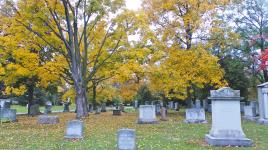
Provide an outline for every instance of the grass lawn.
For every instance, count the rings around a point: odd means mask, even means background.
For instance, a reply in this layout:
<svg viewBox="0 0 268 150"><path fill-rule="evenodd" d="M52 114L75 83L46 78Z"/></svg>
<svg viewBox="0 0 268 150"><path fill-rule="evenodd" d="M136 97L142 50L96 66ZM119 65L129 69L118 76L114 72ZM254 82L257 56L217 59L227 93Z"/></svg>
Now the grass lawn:
<svg viewBox="0 0 268 150"><path fill-rule="evenodd" d="M11 105L12 110L13 109L16 109L17 111L17 113L27 113L28 111L27 107L26 106L16 105ZM53 106L52 109L52 111L63 111L63 107L65 106ZM40 106L40 111L43 112L44 112L45 108L45 106ZM74 105L70 105L70 110L75 110L75 105L73 104Z"/></svg>
<svg viewBox="0 0 268 150"><path fill-rule="evenodd" d="M151 125L144 125L136 124L137 117L137 113L129 110L121 116L112 116L112 112L106 112L99 115L92 114L87 118L83 120L85 124L85 136L83 140L77 141L68 141L63 138L65 133L67 121L70 120L75 119L75 113L60 113L56 114L60 117L60 124L54 125L39 125L36 123L37 117L18 116L18 122L14 123L4 123L0 125L0 149L25 150L55 150L59 149L68 150L116 150L116 133L119 128L131 128L136 130L137 146L137 150L201 150L212 149L219 150L224 149L245 150L249 150L253 149L258 150L268 150L268 126L258 125L252 122L243 121L243 129L248 138L253 139L255 146L250 148L244 148L230 147L223 148L211 147L204 142L204 135L209 132L211 120L208 115L209 124L191 124L191 125L183 123L184 113L173 112L169 113L169 121Z"/></svg>

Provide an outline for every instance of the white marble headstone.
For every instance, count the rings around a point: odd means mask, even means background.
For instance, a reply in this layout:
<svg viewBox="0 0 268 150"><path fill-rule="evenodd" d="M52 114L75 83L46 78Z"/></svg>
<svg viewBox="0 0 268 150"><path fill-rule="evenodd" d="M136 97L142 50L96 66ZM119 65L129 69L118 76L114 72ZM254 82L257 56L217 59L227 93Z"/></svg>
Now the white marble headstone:
<svg viewBox="0 0 268 150"><path fill-rule="evenodd" d="M83 138L83 135L84 125L83 121L75 120L71 120L73 121L69 121L67 125L67 128L65 136L66 139L78 139Z"/></svg>
<svg viewBox="0 0 268 150"><path fill-rule="evenodd" d="M118 150L135 150L136 148L136 139L135 130L131 129L120 129L119 131L118 129L117 136L117 144Z"/></svg>
<svg viewBox="0 0 268 150"><path fill-rule="evenodd" d="M268 82L267 82L265 83L264 83L260 85L258 85L258 95L259 111L259 115L260 117L258 121L257 121L258 123L268 125Z"/></svg>
<svg viewBox="0 0 268 150"><path fill-rule="evenodd" d="M186 109L186 118L184 122L187 123L207 123L206 119L205 118L205 113L204 109L192 108L190 109Z"/></svg>
<svg viewBox="0 0 268 150"><path fill-rule="evenodd" d="M157 123L156 116L155 106L153 105L140 105L139 110L139 116L138 123L142 123L140 124L147 123Z"/></svg>
<svg viewBox="0 0 268 150"><path fill-rule="evenodd" d="M222 88L218 90L212 90L211 93L211 97L208 98L212 100L212 127L209 133L209 134L206 135L205 139L210 145L219 146L251 146L253 142L249 139L247 139L242 129L241 125L240 102L241 99L239 90L234 90L230 88L226 87L227 88Z"/></svg>

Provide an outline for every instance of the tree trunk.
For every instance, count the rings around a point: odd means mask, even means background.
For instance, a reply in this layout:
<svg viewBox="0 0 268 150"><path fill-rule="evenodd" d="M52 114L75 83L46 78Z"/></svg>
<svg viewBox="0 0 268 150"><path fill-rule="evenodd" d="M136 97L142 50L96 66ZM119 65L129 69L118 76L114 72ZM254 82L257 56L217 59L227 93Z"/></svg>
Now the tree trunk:
<svg viewBox="0 0 268 150"><path fill-rule="evenodd" d="M76 90L76 100L75 98L76 105L76 109L77 113L76 114L76 118L78 118L78 119L83 117L87 117L88 115L87 100L86 92L86 88L84 88L81 86L77 86L75 90Z"/></svg>
<svg viewBox="0 0 268 150"><path fill-rule="evenodd" d="M265 68L263 71L264 77L265 82L268 82L268 72Z"/></svg>
<svg viewBox="0 0 268 150"><path fill-rule="evenodd" d="M30 109L32 105L33 100L34 86L33 85L29 85L28 88L28 116L30 116Z"/></svg>
<svg viewBox="0 0 268 150"><path fill-rule="evenodd" d="M96 86L93 82L93 110L96 110L97 108L96 95Z"/></svg>

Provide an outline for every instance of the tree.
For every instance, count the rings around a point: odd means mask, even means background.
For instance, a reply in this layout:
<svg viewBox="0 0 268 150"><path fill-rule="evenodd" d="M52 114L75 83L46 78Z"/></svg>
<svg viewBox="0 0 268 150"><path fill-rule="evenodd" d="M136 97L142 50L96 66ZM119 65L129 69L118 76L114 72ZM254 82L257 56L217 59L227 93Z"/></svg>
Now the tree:
<svg viewBox="0 0 268 150"><path fill-rule="evenodd" d="M33 102L34 91L36 87L46 88L52 83L56 83L59 79L65 66L62 56L53 55L47 55L47 53L53 51L53 49L40 40L36 39L34 35L23 27L21 26L17 26L12 20L11 16L7 12L9 11L3 11L2 7L12 12L10 7L8 5L4 5L1 7L0 20L1 35L0 38L0 45L2 45L0 49L0 81L4 83L5 86L4 93L6 95L12 94L19 95L27 94L28 104L28 115L30 112L30 108ZM55 43L58 41L54 41Z"/></svg>
<svg viewBox="0 0 268 150"><path fill-rule="evenodd" d="M17 26L22 26L33 34L49 46L53 48L57 54L63 56L70 70L65 72L65 77L74 87L76 96L75 100L77 109L77 118L88 116L87 103L87 98L86 94L87 90L87 86L96 72L112 55L122 47L120 46L127 39L126 30L130 27L122 24L126 22L116 22L115 18L111 17L112 14L116 15L120 11L123 4L123 0L102 0L98 1L94 0L79 0L75 1L63 0L44 0L38 1L30 0L26 2L25 0L19 0L16 5L10 4L15 13L11 15L13 20ZM96 44L91 42L94 38L98 39ZM93 53L94 58L90 60L90 52ZM52 40L60 41L60 44L56 43ZM53 35L53 39L47 36L49 35ZM106 56L100 60L100 56ZM45 29L40 27L45 26ZM97 33L101 30L100 34ZM106 55L100 55L104 53Z"/></svg>
<svg viewBox="0 0 268 150"><path fill-rule="evenodd" d="M248 89L250 86L249 76L248 76L244 70L246 68L247 64L244 60L238 57L233 56L235 57L228 55L230 56L226 56L220 61L221 65L225 71L225 75L224 76L225 80L229 83L229 85L231 88L240 90L243 97L247 97L248 93Z"/></svg>
<svg viewBox="0 0 268 150"><path fill-rule="evenodd" d="M222 9L229 1L203 1L201 2L197 0L189 1L176 0L165 1L149 0L144 2L143 8L148 17L149 23L152 27L148 34L143 41L147 41L147 47L153 51L150 60L149 74L150 88L154 91L160 90L167 97L175 97L180 99L184 99L188 97L188 100L192 99L193 87L203 88L205 85L220 86L226 85L223 79L223 72L218 63L218 59L210 54L209 50L211 47L207 37L211 36L210 28L207 24L214 20L219 9Z"/></svg>
<svg viewBox="0 0 268 150"><path fill-rule="evenodd" d="M258 64L256 64L255 55L259 53L259 49L263 54L268 45L267 39L268 35L268 12L267 1L255 0L245 0L240 3L236 5L230 6L229 10L232 10L233 14L229 18L229 22L234 22L235 24L234 28L236 29L237 33L239 33L241 37L242 42L241 48L244 53L248 55L248 57L252 64L250 66L253 76L258 76L257 68L253 68ZM267 69L262 69L262 74L263 78L255 77L261 82L267 82L268 80L268 74Z"/></svg>

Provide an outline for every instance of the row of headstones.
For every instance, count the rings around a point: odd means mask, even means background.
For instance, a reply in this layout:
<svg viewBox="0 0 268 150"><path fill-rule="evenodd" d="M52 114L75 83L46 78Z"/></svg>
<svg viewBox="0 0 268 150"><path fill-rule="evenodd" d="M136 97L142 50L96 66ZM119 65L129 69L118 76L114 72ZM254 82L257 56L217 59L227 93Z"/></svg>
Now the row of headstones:
<svg viewBox="0 0 268 150"><path fill-rule="evenodd" d="M205 139L208 144L215 146L252 146L252 141L246 137L242 129L241 124L240 101L241 99L239 90L233 90L229 88L223 88L218 90L212 90L209 98L212 102L212 127L209 134L205 135ZM134 130L123 129L118 131L118 149L135 149L135 135ZM140 124L153 124L158 123L156 118L155 107L154 105L141 105L139 109L139 117L137 122ZM83 129L84 127L83 122L75 120L68 123L65 138L70 138L70 139L83 137ZM205 121L205 116L204 109L200 108L193 108L186 111L186 120L190 118L190 120L196 119L188 114L194 114L197 115L193 117L202 116L200 120ZM188 123L207 123L203 122L189 121L191 122L185 121Z"/></svg>
<svg viewBox="0 0 268 150"><path fill-rule="evenodd" d="M215 146L252 146L252 140L246 138L241 126L240 100L242 99L240 96L240 90L233 90L230 88L222 88L218 90L211 90L211 97L207 98L210 99L212 103L212 127L209 133L205 135L205 141L209 144ZM140 106L139 113L139 118L138 123L146 124L151 123L157 123L155 111L155 107L152 105L146 105ZM186 116L185 123L207 123L205 116L205 112L203 108L193 108L189 109L186 109Z"/></svg>

